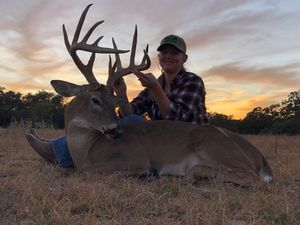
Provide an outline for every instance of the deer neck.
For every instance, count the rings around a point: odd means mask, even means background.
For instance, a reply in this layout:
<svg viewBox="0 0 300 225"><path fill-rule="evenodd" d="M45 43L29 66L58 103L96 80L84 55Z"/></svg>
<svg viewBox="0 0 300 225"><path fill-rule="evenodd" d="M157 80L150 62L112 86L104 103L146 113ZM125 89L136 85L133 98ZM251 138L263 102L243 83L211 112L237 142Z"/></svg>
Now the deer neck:
<svg viewBox="0 0 300 225"><path fill-rule="evenodd" d="M72 141L76 142L76 147L80 148L85 145L85 148L89 148L89 146L93 145L93 143L98 140L100 135L101 136L99 131L95 130L86 120L79 116L75 117L69 121L66 132L68 139L68 141Z"/></svg>

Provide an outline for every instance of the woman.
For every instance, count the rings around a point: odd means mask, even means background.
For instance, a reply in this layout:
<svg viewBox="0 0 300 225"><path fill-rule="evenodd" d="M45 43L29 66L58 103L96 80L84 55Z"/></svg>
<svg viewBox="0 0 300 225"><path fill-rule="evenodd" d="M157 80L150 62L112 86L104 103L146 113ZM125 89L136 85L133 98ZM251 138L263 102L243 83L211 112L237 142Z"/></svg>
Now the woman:
<svg viewBox="0 0 300 225"><path fill-rule="evenodd" d="M136 71L134 73L145 88L140 94L129 103L122 107L120 110L121 117L120 124L140 120L146 121L142 116L145 112L153 120L174 120L195 123L195 124L208 125L208 122L205 105L205 88L202 79L194 73L188 72L184 69L184 64L188 58L186 51L186 46L185 42L181 37L174 35L169 35L162 39L160 45L157 49L159 62L162 70L162 74L157 80L153 74ZM28 141L36 152L52 163L56 162L62 167L66 168L74 166L72 159L68 150L66 136L52 141L49 141L41 138L32 130L26 137ZM114 88L116 95L127 99L127 87L122 77L115 84Z"/></svg>

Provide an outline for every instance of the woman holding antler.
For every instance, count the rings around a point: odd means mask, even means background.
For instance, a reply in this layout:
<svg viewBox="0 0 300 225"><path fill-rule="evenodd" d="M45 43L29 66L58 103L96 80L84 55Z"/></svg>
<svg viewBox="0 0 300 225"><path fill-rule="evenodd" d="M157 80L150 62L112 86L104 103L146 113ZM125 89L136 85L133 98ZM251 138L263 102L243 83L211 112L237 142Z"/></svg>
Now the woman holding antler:
<svg viewBox="0 0 300 225"><path fill-rule="evenodd" d="M87 44L88 39L97 26L104 21L100 21L94 24L86 34L81 42L79 40L80 32L87 13L92 4L86 7L81 16L72 42L70 42L64 25L63 30L66 48L77 66L89 83L88 88L80 86L64 81L50 81L57 92L65 96L70 96L82 93L87 89L90 89L89 93L98 91L103 88L107 90L106 94L110 94L109 98L114 98L112 92L114 91L118 97L127 100L120 108L120 124L128 123L141 120L146 121L142 116L145 112L153 120L168 120L181 121L204 125L208 124L205 105L205 89L202 79L198 76L185 70L184 65L188 57L186 53L186 46L185 42L181 37L174 35L169 35L162 39L160 45L157 49L159 53L158 57L162 72L161 76L157 80L152 73L145 73L139 72L150 67L150 61L146 48L143 60L140 65L135 65L134 60L137 38L137 27L133 39L130 64L128 68L122 68L119 56L119 53L124 53L128 51L116 49L118 48L113 40L114 49L97 46L102 37L100 37L92 44ZM32 129L26 136L27 140L36 152L52 163L56 162L61 166L65 168L70 167L75 167L73 161L68 149L67 139L65 136L55 140L49 141L39 137ZM102 85L97 82L92 69L96 53L114 53L116 57L116 64L109 66L109 77L106 85ZM136 75L141 83L145 88L140 94L129 103L126 91L126 85L122 77L133 72ZM85 66L76 53L77 50L93 52L89 61ZM101 111L101 101L96 98L91 97L92 103L98 105L94 108ZM116 135L108 131L113 129L102 128L101 131L105 136ZM79 117L75 122L81 126L87 126L86 122ZM109 116L115 120L113 114ZM111 105L112 109L115 105Z"/></svg>
<svg viewBox="0 0 300 225"><path fill-rule="evenodd" d="M186 54L186 45L183 39L175 35L168 35L162 40L160 45L157 50L159 51L158 58L162 70L162 74L157 80L152 73L143 73L138 71L134 72L143 86L146 87L140 94L124 107L121 108L121 113L124 117L132 114L141 115L146 112L152 120L160 120L164 119L169 120L177 120L195 123L204 125L208 123L205 105L205 89L202 79L198 76L185 70L184 65L188 57ZM126 86L122 78L117 81L114 87L116 94L127 99L126 90Z"/></svg>
<svg viewBox="0 0 300 225"><path fill-rule="evenodd" d="M184 64L188 57L186 53L186 46L185 42L181 37L174 35L169 35L162 39L160 46L157 48L159 63L162 73L157 80L152 73L143 73L136 70L134 73L145 88L139 95L130 102L128 102L126 85L123 78L119 78L114 84L114 90L117 96L121 97L126 99L128 103L122 106L120 110L120 114L121 118L120 123L127 123L135 121L146 121L142 116L145 112L153 120L172 120L188 122L204 125L208 125L208 121L205 104L205 88L202 79L193 73L185 71ZM66 137L50 141L40 138L35 132L31 130L30 134L26 134L26 138L36 152L47 160L53 163L58 163L62 168L75 167L68 149Z"/></svg>

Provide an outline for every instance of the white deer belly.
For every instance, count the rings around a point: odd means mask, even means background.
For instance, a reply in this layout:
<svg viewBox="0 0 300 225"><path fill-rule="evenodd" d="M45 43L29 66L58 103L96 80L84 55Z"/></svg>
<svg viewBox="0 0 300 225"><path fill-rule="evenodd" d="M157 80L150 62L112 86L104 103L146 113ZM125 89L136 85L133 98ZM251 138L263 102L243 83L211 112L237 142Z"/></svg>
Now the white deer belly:
<svg viewBox="0 0 300 225"><path fill-rule="evenodd" d="M159 172L159 175L169 175L184 176L186 173L188 171L193 167L196 165L200 165L204 164L197 154L193 152L185 157L182 161L176 164L168 164L163 166Z"/></svg>

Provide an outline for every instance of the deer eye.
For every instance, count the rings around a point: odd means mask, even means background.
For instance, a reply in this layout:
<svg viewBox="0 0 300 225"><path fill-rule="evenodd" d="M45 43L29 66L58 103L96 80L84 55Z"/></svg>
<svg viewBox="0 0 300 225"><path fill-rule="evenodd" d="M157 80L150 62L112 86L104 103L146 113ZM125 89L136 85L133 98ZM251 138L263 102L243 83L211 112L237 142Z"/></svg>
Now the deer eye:
<svg viewBox="0 0 300 225"><path fill-rule="evenodd" d="M103 102L101 101L102 100L96 97L92 97L91 100L93 104L101 106L103 105Z"/></svg>

